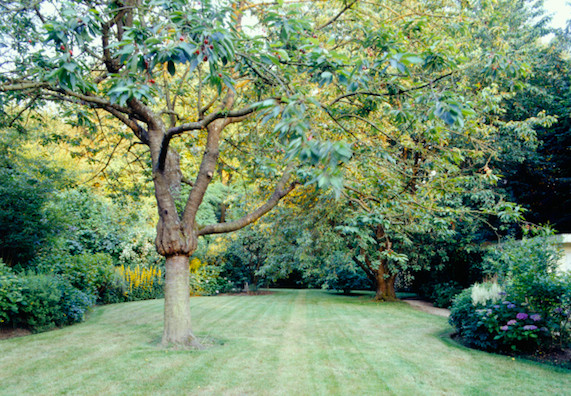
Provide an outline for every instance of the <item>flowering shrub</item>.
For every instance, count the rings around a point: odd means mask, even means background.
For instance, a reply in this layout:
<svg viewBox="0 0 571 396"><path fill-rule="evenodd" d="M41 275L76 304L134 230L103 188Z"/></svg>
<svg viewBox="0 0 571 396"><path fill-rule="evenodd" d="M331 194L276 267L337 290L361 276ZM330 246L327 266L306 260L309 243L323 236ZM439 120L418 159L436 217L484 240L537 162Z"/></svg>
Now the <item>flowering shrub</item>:
<svg viewBox="0 0 571 396"><path fill-rule="evenodd" d="M488 303L482 308L476 310L477 315L487 331L490 337L497 341L497 348L501 350L526 351L533 351L537 349L541 343L546 344L549 340L550 336L545 319L540 314L528 312L528 308L527 304L518 304L505 300L500 303Z"/></svg>
<svg viewBox="0 0 571 396"><path fill-rule="evenodd" d="M450 324L455 327L457 333L468 346L484 350L497 351L532 352L542 347L549 347L556 343L562 346L569 342L569 306L557 308L547 315L540 311L535 310L528 302L515 302L512 296L503 292L498 293L498 300L488 299L483 302L473 300L473 287L465 290L456 297L451 309Z"/></svg>
<svg viewBox="0 0 571 396"><path fill-rule="evenodd" d="M161 298L163 295L163 274L160 268L155 266L149 267L142 267L138 265L134 267L127 267L122 265L117 268L117 272L119 276L123 281L125 285L124 295L125 297L125 301L132 301L150 299Z"/></svg>
<svg viewBox="0 0 571 396"><path fill-rule="evenodd" d="M484 257L483 266L490 275L496 276L506 294L502 308L509 310L520 308L515 317L505 318L505 323L498 323L499 327L489 321L489 332L496 328L501 329L495 335L500 345L510 343L516 347L527 340L529 346L535 337L541 343L547 338L551 346L566 347L571 341L570 319L571 315L571 275L557 270L561 250L557 240L549 230L538 230L539 236L532 237L526 233L521 241L509 240L490 249ZM540 317L544 323L542 327L535 323L533 319ZM512 320L518 320L517 325L507 323Z"/></svg>
<svg viewBox="0 0 571 396"><path fill-rule="evenodd" d="M477 310L485 308L482 306L478 306L473 303L472 296L472 286L459 294L454 298L449 319L450 324L456 329L457 335L461 337L464 343L468 346L484 350L497 350L499 342L490 335L488 329L478 314Z"/></svg>
<svg viewBox="0 0 571 396"><path fill-rule="evenodd" d="M505 294L500 287L497 282L484 282L480 284L478 283L473 285L471 294L472 300L475 304L485 304L490 301L493 302L500 300L501 296Z"/></svg>

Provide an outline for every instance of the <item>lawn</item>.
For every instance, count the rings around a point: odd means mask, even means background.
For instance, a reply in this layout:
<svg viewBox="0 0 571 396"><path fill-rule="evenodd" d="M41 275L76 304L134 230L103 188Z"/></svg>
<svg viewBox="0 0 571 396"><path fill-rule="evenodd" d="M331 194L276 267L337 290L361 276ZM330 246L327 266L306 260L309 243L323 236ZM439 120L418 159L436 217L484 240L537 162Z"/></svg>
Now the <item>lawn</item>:
<svg viewBox="0 0 571 396"><path fill-rule="evenodd" d="M145 395L349 395L571 395L571 372L522 360L475 351L459 346L443 335L451 329L444 318L417 311L402 302L380 304L371 302L365 295L348 297L325 292L280 290L270 295L201 297L191 299L194 332L210 346L204 351L178 351L161 349L158 345L161 333L163 300L155 300L98 307L85 323L46 333L0 341L0 395L43 394L99 395L104 394Z"/></svg>

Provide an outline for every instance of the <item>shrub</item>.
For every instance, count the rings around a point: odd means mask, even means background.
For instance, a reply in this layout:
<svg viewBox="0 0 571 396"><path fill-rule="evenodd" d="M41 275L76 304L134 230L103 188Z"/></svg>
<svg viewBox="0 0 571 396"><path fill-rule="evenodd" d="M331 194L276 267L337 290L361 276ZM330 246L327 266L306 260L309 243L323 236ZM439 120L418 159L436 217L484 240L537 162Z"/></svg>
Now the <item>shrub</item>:
<svg viewBox="0 0 571 396"><path fill-rule="evenodd" d="M458 334L468 346L484 350L497 351L532 352L541 347L549 347L553 341L559 341L562 347L569 338L569 305L565 308L559 307L547 315L539 312L526 302L517 302L510 295L503 292L499 292L496 299L483 296L498 286L490 286L478 285L465 290L456 297L452 306L449 322L456 329ZM568 290L567 294L571 294Z"/></svg>
<svg viewBox="0 0 571 396"><path fill-rule="evenodd" d="M55 247L73 255L78 255L84 253L106 253L111 255L115 261L119 260L123 244L127 237L126 224L131 222L125 217L131 214L112 203L109 199L96 194L90 189L83 187L58 192L55 198L46 205L46 217L51 220L61 225L58 233L52 237L49 245L51 250Z"/></svg>
<svg viewBox="0 0 571 396"><path fill-rule="evenodd" d="M3 131L0 143L2 154L0 158L0 254L6 262L12 265L19 264L24 265L33 258L37 251L51 234L57 231L59 223L46 218L44 209L56 189L63 181L64 172L51 165L48 161L40 157L30 158L14 152L13 147L6 147L5 135L6 131ZM11 142L17 147L18 143Z"/></svg>
<svg viewBox="0 0 571 396"><path fill-rule="evenodd" d="M112 304L124 302L129 301L128 296L128 287L126 282L124 278L119 274L117 269L115 269L113 276L110 282L100 295L100 302L103 304Z"/></svg>
<svg viewBox="0 0 571 396"><path fill-rule="evenodd" d="M530 312L528 306L524 304L518 304L505 299L498 304L493 302L489 302L480 309L475 310L477 315L487 330L488 335L498 342L498 349L505 351L510 349L513 351L534 352L542 344L546 345L548 343L550 336L545 318L539 314Z"/></svg>
<svg viewBox="0 0 571 396"><path fill-rule="evenodd" d="M527 275L531 275L532 271L538 274L554 273L558 266L558 262L561 255L561 251L558 245L559 241L553 236L549 229L536 231L539 235L532 237L525 236L520 240L510 239L489 249L483 257L483 269L490 275L498 277L498 281L502 284L517 278ZM521 285L525 287L525 281ZM523 290L521 294L526 294Z"/></svg>
<svg viewBox="0 0 571 396"><path fill-rule="evenodd" d="M560 284L557 288L561 293L558 299L558 303L549 310L545 314L549 322L549 328L551 329L554 340L560 347L569 346L571 343L571 273L559 275L558 280Z"/></svg>
<svg viewBox="0 0 571 396"><path fill-rule="evenodd" d="M82 321L86 312L95 303L95 297L79 290L74 287L65 280L55 275L47 274L29 274L22 277L23 285L22 295L23 299L19 307L19 312L14 321L15 325L29 328L35 331L44 331L49 329Z"/></svg>
<svg viewBox="0 0 571 396"><path fill-rule="evenodd" d="M571 330L569 326L571 284L571 275L562 273L557 270L560 254L559 241L550 234L549 230L539 230L540 235L532 238L526 236L520 241L509 241L489 251L484 258L485 266L489 273L496 275L505 289L510 301L519 304L524 304L531 311L541 315L546 321L546 325L551 335L553 342L563 346L569 343Z"/></svg>
<svg viewBox="0 0 571 396"><path fill-rule="evenodd" d="M234 289L234 284L226 278L220 276L221 271L220 267L212 265L201 265L193 271L191 267L190 280L190 291L192 295L214 295L231 291Z"/></svg>
<svg viewBox="0 0 571 396"><path fill-rule="evenodd" d="M100 301L105 289L110 286L114 273L114 268L111 256L104 253L97 253L93 254L85 253L73 256L66 253L45 258L38 266L38 270L45 273L53 273L59 275L74 287L88 294L93 295Z"/></svg>
<svg viewBox="0 0 571 396"><path fill-rule="evenodd" d="M498 346L498 341L491 337L487 329L477 313L478 307L472 302L472 287L461 292L454 298L449 319L449 323L455 328L458 336L460 336L466 345L475 348L485 350L496 350Z"/></svg>
<svg viewBox="0 0 571 396"><path fill-rule="evenodd" d="M500 300L501 296L505 294L497 282L485 282L481 283L477 283L473 285L471 293L472 302L477 305L478 304L486 304L490 302L494 303Z"/></svg>
<svg viewBox="0 0 571 396"><path fill-rule="evenodd" d="M150 227L137 227L135 231L132 232L128 239L121 244L121 252L119 256L118 264L130 266L139 265L143 267L149 267L158 265L163 262L163 257L157 253L154 242L154 237L155 231Z"/></svg>
<svg viewBox="0 0 571 396"><path fill-rule="evenodd" d="M455 296L459 294L462 290L460 284L454 281L449 281L447 282L437 283L435 284L427 285L421 288L422 292L427 298L433 302L436 307L443 307L447 308L451 305Z"/></svg>
<svg viewBox="0 0 571 396"><path fill-rule="evenodd" d="M18 313L19 305L22 301L22 290L23 288L21 280L0 260L0 326L11 321L11 318Z"/></svg>

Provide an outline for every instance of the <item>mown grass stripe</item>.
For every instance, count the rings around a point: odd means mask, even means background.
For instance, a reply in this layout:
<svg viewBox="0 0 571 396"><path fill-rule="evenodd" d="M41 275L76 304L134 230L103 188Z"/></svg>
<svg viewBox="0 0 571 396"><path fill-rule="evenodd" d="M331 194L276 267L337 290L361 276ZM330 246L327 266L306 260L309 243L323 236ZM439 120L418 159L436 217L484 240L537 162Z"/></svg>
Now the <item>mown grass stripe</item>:
<svg viewBox="0 0 571 396"><path fill-rule="evenodd" d="M98 307L85 323L60 330L17 339L0 341L0 380L2 396L27 394L136 395L369 395L448 395L511 394L516 388L518 395L534 394L567 395L571 386L571 377L568 371L463 348L438 336L449 328L445 319L416 311L401 303L379 304L370 302L365 296L349 297L318 291L283 290L270 295L193 298L191 304L195 331L213 343L206 351L183 351L163 350L158 345L162 329L162 301L158 300Z"/></svg>

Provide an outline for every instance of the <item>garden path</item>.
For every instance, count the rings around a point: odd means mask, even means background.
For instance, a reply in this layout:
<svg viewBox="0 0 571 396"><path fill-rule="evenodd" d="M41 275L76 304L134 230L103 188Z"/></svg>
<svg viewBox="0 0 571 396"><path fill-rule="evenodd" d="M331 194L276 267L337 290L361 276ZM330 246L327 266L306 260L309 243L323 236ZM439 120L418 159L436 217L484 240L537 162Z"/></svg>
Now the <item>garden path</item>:
<svg viewBox="0 0 571 396"><path fill-rule="evenodd" d="M434 307L432 303L426 301L415 299L405 299L401 300L407 303L412 306L412 307L421 311L440 316L445 317L450 317L450 310L444 308L440 308Z"/></svg>

